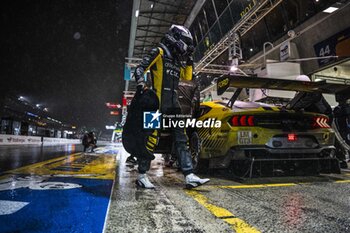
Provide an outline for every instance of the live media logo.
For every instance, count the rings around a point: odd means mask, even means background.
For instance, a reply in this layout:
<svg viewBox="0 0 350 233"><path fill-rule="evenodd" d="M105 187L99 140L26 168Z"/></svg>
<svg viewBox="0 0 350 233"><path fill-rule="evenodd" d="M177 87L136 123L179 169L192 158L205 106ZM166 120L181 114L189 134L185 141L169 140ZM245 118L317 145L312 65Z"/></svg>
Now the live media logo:
<svg viewBox="0 0 350 233"><path fill-rule="evenodd" d="M160 129L161 127L161 114L158 109L156 112L152 111L153 112L144 112L143 119L143 128L146 129Z"/></svg>

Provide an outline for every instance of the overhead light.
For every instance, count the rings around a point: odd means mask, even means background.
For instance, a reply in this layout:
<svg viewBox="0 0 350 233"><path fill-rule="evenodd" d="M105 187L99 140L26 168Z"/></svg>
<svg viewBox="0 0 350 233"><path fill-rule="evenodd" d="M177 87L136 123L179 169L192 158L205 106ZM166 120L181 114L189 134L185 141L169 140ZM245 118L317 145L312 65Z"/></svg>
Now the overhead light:
<svg viewBox="0 0 350 233"><path fill-rule="evenodd" d="M135 15L137 18L139 15L139 10L136 10Z"/></svg>
<svg viewBox="0 0 350 233"><path fill-rule="evenodd" d="M40 104L36 104L36 107L39 108L40 106Z"/></svg>
<svg viewBox="0 0 350 233"><path fill-rule="evenodd" d="M230 71L233 72L237 71L238 69L239 62L238 58L233 58L231 62L231 64Z"/></svg>
<svg viewBox="0 0 350 233"><path fill-rule="evenodd" d="M327 13L332 13L340 8L334 7L330 7L326 9L322 12Z"/></svg>
<svg viewBox="0 0 350 233"><path fill-rule="evenodd" d="M250 48L250 52L253 52L253 48Z"/></svg>
<svg viewBox="0 0 350 233"><path fill-rule="evenodd" d="M234 65L232 67L231 65L230 71L233 72L237 71L238 69L238 67Z"/></svg>
<svg viewBox="0 0 350 233"><path fill-rule="evenodd" d="M150 8L151 6L151 10L154 6L154 4L151 4Z"/></svg>

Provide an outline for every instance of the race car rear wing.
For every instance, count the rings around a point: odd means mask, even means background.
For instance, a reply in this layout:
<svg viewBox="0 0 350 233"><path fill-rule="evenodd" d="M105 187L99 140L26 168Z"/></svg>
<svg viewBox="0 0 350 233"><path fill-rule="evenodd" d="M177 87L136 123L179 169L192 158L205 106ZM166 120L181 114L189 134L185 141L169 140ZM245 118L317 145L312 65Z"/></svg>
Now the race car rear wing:
<svg viewBox="0 0 350 233"><path fill-rule="evenodd" d="M327 94L335 94L337 102L343 101L349 99L350 99L350 85L329 83L325 81L312 82L291 80L277 79L261 77L256 77L236 76L226 75L218 78L217 83L217 94L220 95L226 91L228 87L234 87L240 89L244 88L261 89L269 89L290 91L305 92L319 92Z"/></svg>

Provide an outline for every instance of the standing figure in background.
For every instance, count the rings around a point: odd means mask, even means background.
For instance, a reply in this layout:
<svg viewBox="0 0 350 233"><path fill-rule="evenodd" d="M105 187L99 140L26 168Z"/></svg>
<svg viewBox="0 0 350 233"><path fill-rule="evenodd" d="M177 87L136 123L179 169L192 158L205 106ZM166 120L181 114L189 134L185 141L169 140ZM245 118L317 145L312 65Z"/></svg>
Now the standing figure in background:
<svg viewBox="0 0 350 233"><path fill-rule="evenodd" d="M332 109L328 102L325 99L322 94L323 93L315 92L300 92L296 94L296 95L290 102L287 106L287 109L291 109L297 111L302 111L320 113L328 116L329 118L329 125L333 124L332 123L333 117ZM295 79L298 81L310 82L311 81L309 77L305 75L300 75Z"/></svg>
<svg viewBox="0 0 350 233"><path fill-rule="evenodd" d="M323 96L322 93L316 92L299 92L290 102L287 106L287 109L291 109L297 111L302 111L320 113L326 115L329 119L328 123L331 128L332 126L334 116L332 108ZM335 114L338 119L336 119L334 128L339 128L334 130L340 130L341 137L342 135L344 140L348 140L344 134L344 129L348 132L349 127L346 123L346 118L339 117L343 115L342 110L346 112L346 108L343 103L334 109ZM349 152L343 147L340 140L337 137L335 141L336 152L336 156L340 162L340 168L347 168L346 158ZM311 81L309 77L305 75L299 75L295 80L307 82Z"/></svg>
<svg viewBox="0 0 350 233"><path fill-rule="evenodd" d="M84 148L84 152L86 152L86 150L90 147L91 147L91 151L89 152L94 152L94 148L96 148L97 140L95 135L94 132L90 132L88 133L86 132L83 137L82 140L82 144Z"/></svg>
<svg viewBox="0 0 350 233"><path fill-rule="evenodd" d="M89 146L89 139L88 132L85 132L82 139L82 144L84 149L83 150L84 154Z"/></svg>

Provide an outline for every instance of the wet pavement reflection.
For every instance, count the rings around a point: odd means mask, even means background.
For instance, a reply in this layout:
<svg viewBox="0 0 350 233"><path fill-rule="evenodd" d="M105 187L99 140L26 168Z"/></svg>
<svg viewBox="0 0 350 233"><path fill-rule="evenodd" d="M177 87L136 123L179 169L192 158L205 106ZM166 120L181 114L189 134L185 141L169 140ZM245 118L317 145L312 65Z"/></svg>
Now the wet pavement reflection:
<svg viewBox="0 0 350 233"><path fill-rule="evenodd" d="M116 156L119 149L113 146L102 147L95 149L96 153L85 153L77 152L80 147L68 146L46 147L0 148L1 151L10 152L1 157L8 163L20 161L24 166L7 165L16 169L9 169L2 167L3 171L0 175L0 232L102 232L104 227L114 180L117 163ZM9 158L8 154L14 156Z"/></svg>
<svg viewBox="0 0 350 233"><path fill-rule="evenodd" d="M18 146L0 146L0 174L6 171L28 165L47 160L61 156L68 155L75 152L82 151L82 146L78 145L70 144L71 145L48 146L32 145L22 146L24 145Z"/></svg>
<svg viewBox="0 0 350 233"><path fill-rule="evenodd" d="M336 174L300 177L280 177L251 179L236 181L231 175L216 171L200 176L208 176L212 179L209 184L190 190L184 189L184 178L177 169L165 167L164 161L159 154L153 162L149 175L150 179L156 186L156 190L146 190L137 188L135 182L137 175L137 166L126 166L125 161L129 155L123 150L118 157L119 165L117 169L117 178L108 217L106 232L259 232L350 232L350 201L348 193L350 192L350 171L344 170L342 174Z"/></svg>
<svg viewBox="0 0 350 233"><path fill-rule="evenodd" d="M32 147L18 148L0 148L1 154L0 159L2 172L0 176L0 227L0 232L57 232L57 228L64 232L214 232L350 232L350 170L343 170L341 174L334 174L300 177L288 177L256 178L237 181L226 171L214 171L200 176L212 178L210 183L192 190L185 189L183 174L175 168L165 167L163 158L158 154L152 163L149 178L156 186L156 190L148 190L137 188L135 182L137 175L137 166L126 165L125 160L129 156L120 144L98 148L95 153L80 153L80 146L74 147L64 146L45 148Z"/></svg>

